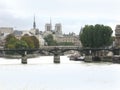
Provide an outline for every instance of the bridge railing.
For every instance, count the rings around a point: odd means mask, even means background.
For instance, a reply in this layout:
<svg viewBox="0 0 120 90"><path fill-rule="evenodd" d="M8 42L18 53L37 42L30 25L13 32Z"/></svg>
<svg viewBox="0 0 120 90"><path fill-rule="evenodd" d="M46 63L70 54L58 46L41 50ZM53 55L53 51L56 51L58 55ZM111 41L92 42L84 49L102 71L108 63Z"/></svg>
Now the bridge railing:
<svg viewBox="0 0 120 90"><path fill-rule="evenodd" d="M85 48L78 46L42 46L38 48L32 48L34 49L29 48L25 48L13 49L4 48L0 48L0 51L31 51L44 50L58 49L69 49L78 50L76 49L83 50L87 50L85 51L90 50L99 50L97 51L102 50L111 50L109 51L116 50L120 50L120 48Z"/></svg>

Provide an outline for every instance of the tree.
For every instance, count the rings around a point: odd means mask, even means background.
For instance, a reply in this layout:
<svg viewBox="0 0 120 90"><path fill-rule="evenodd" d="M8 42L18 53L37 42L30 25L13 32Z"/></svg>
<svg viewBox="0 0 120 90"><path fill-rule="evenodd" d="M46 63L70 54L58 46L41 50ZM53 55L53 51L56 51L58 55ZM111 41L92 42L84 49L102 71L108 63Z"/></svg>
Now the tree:
<svg viewBox="0 0 120 90"><path fill-rule="evenodd" d="M15 48L16 44L17 40L18 41L15 37L14 35L11 34L7 35L7 36L5 40L6 41L5 45L5 48L13 48L11 49Z"/></svg>
<svg viewBox="0 0 120 90"><path fill-rule="evenodd" d="M35 36L31 36L31 40L32 40L34 44L34 48L39 48L39 41Z"/></svg>
<svg viewBox="0 0 120 90"><path fill-rule="evenodd" d="M26 42L28 46L28 48L39 48L39 40L34 36L23 36L21 39L21 40Z"/></svg>
<svg viewBox="0 0 120 90"><path fill-rule="evenodd" d="M82 42L83 47L88 47L95 48L104 47L108 46L112 44L112 36L111 36L113 31L112 30L109 26L99 25L101 24L96 24L95 26L91 25L85 25L85 27L83 27L81 31L79 37L80 35L81 44Z"/></svg>
<svg viewBox="0 0 120 90"><path fill-rule="evenodd" d="M28 48L34 48L35 46L34 45L34 41L30 39L32 38L29 36L23 36L21 39L21 40L26 42L28 46Z"/></svg>
<svg viewBox="0 0 120 90"><path fill-rule="evenodd" d="M48 46L52 46L57 45L57 42L53 39L53 35L51 34L48 35L44 38L47 43Z"/></svg>
<svg viewBox="0 0 120 90"><path fill-rule="evenodd" d="M32 36L26 35L21 38L21 40L16 39L16 37L14 35L10 34L6 37L5 41L6 39L5 48L13 49L22 48L39 48L39 40L34 36Z"/></svg>
<svg viewBox="0 0 120 90"><path fill-rule="evenodd" d="M28 48L28 46L26 42L21 40L18 40L16 43L15 49L16 48L17 49L21 49Z"/></svg>
<svg viewBox="0 0 120 90"><path fill-rule="evenodd" d="M16 37L14 35L10 34L6 37L6 39L5 48L14 49L19 49L32 48L39 48L39 43L38 39L34 36L32 36L26 35L21 38L21 40L16 39ZM12 51L9 52L9 51L5 53L10 54L16 54L16 52ZM21 51L17 51L17 53L24 53ZM33 53L29 51L28 53Z"/></svg>

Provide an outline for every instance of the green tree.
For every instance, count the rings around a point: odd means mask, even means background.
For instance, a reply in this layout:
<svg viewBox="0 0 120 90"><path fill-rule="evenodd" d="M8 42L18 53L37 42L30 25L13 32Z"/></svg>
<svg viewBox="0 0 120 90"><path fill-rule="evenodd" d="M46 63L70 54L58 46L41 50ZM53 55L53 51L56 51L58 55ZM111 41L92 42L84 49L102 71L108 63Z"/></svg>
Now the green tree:
<svg viewBox="0 0 120 90"><path fill-rule="evenodd" d="M7 36L5 40L6 41L5 45L5 48L11 48L11 49L15 48L16 44L17 40L18 41L15 37L14 35L11 34L7 35Z"/></svg>
<svg viewBox="0 0 120 90"><path fill-rule="evenodd" d="M16 48L17 49L21 49L28 48L28 46L26 42L21 40L18 40L16 43L15 49Z"/></svg>
<svg viewBox="0 0 120 90"><path fill-rule="evenodd" d="M34 48L39 48L39 41L35 36L31 36L31 40L32 40L34 44Z"/></svg>
<svg viewBox="0 0 120 90"><path fill-rule="evenodd" d="M26 42L28 46L28 48L39 48L39 40L34 36L30 36L26 35L22 37L21 40Z"/></svg>
<svg viewBox="0 0 120 90"><path fill-rule="evenodd" d="M52 46L57 45L57 42L53 39L53 35L51 34L48 35L44 38L47 43L48 46Z"/></svg>
<svg viewBox="0 0 120 90"><path fill-rule="evenodd" d="M113 32L111 28L108 26L101 25L99 24L94 25L96 26L90 25L84 25L86 26L82 28L79 37L80 35L81 44L82 42L83 47L89 47L94 48L105 47L111 45L112 41L112 32Z"/></svg>
<svg viewBox="0 0 120 90"><path fill-rule="evenodd" d="M38 39L34 36L30 36L26 35L21 38L21 40L16 39L16 37L14 35L10 34L6 37L5 41L6 39L5 48L13 49L16 48L39 48L39 43Z"/></svg>
<svg viewBox="0 0 120 90"><path fill-rule="evenodd" d="M34 41L30 39L32 38L29 36L23 36L21 39L21 40L26 42L28 46L28 48L35 48L34 43Z"/></svg>

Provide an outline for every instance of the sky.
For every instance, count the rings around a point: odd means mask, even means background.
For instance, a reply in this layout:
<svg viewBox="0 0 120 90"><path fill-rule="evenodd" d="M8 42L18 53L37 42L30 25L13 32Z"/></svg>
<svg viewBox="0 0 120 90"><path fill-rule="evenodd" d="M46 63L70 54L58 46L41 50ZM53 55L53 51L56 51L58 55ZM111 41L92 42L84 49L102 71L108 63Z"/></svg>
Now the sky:
<svg viewBox="0 0 120 90"><path fill-rule="evenodd" d="M84 27L84 25L89 25L102 24L110 26L114 31L116 25L119 24L120 24L120 10L119 12L120 6L120 0L0 0L0 27L12 27L17 30L28 30L32 28L33 26L33 19L35 14L36 23L37 29L38 27L40 31L44 31L45 29L45 24L50 22L50 18L51 18L53 29L52 27L53 31L56 23L61 23L62 25L62 29L63 33L76 32L74 33L79 34L81 26L82 27Z"/></svg>

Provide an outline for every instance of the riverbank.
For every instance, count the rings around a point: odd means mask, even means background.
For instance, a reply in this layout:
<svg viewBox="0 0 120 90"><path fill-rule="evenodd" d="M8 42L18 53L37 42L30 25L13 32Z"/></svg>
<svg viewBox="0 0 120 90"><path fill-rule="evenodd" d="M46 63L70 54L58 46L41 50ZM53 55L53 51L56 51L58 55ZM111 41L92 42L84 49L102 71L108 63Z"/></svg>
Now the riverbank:
<svg viewBox="0 0 120 90"><path fill-rule="evenodd" d="M23 57L20 55L5 55L2 57L6 58L11 59L21 59ZM41 56L38 54L27 54L27 58L35 58Z"/></svg>
<svg viewBox="0 0 120 90"><path fill-rule="evenodd" d="M89 55L84 57L84 58L81 59L82 56L75 55L71 55L70 57L69 55L69 59L74 61L78 61L91 62L109 62L116 63L120 63L120 55L106 56L93 56Z"/></svg>

